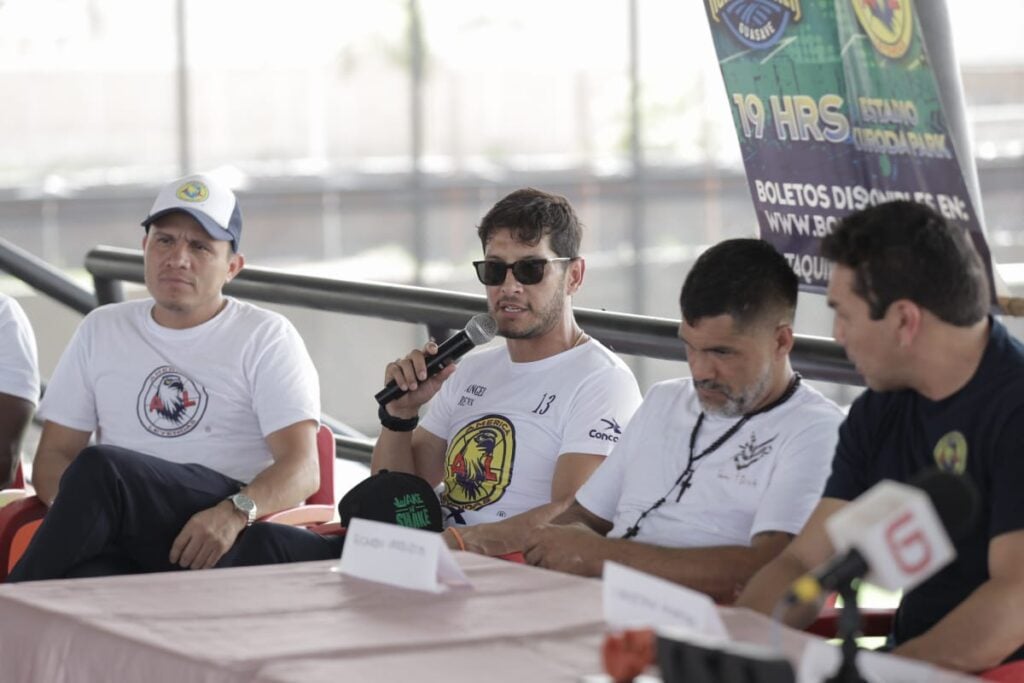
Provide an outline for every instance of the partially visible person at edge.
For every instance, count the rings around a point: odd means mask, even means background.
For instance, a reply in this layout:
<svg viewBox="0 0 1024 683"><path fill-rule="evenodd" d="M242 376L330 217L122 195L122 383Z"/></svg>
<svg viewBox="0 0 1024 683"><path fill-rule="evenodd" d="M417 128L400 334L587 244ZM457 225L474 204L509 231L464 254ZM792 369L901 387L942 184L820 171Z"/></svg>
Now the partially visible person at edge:
<svg viewBox="0 0 1024 683"><path fill-rule="evenodd" d="M36 341L29 320L16 300L0 293L0 489L10 486L20 461L21 445L39 398L40 386Z"/></svg>
<svg viewBox="0 0 1024 683"><path fill-rule="evenodd" d="M651 388L614 451L576 495L573 505L548 525L535 529L527 544L526 561L546 568L599 577L607 559L698 589L722 602L730 602L753 573L780 552L803 526L822 492L843 413L836 405L802 382L790 365L798 282L787 262L770 244L753 238L724 241L702 253L685 279L680 296L682 319L679 330L692 377L664 381Z"/></svg>
<svg viewBox="0 0 1024 683"><path fill-rule="evenodd" d="M925 206L900 200L849 214L822 243L822 254L833 262L827 299L835 314L834 334L869 386L853 404L842 426L831 477L806 528L783 554L754 577L738 603L769 614L794 579L827 560L834 551L823 526L828 517L884 478L907 482L924 469L937 467L969 478L983 504L971 534L956 542L956 561L902 597L890 639L893 653L972 673L1024 657L1024 462L1024 349L989 312L990 292L985 269L966 231ZM800 627L813 619L817 610L791 609L785 616L786 623Z"/></svg>
<svg viewBox="0 0 1024 683"><path fill-rule="evenodd" d="M152 298L103 306L85 317L58 363L38 412L45 421L34 463L33 483L40 498L51 506L33 540L7 580L16 581L213 567L255 517L298 504L319 486L315 437L319 416L319 383L313 364L298 333L284 317L223 295L222 288L242 270L245 259L239 251L241 215L234 193L206 175L192 175L170 183L161 190L143 226L145 284ZM99 444L87 446L94 433Z"/></svg>
<svg viewBox="0 0 1024 683"><path fill-rule="evenodd" d="M442 483L447 545L494 556L522 550L528 530L565 510L579 487L609 453L642 397L628 366L576 324L571 303L583 283L585 263L579 252L582 227L570 203L562 197L527 187L507 195L488 212L478 228L485 259L473 263L479 280L486 287L489 310L506 343L471 353L431 378L426 377L426 362L438 349L433 341L386 366L384 383L394 380L407 393L378 411L383 426L372 456L372 472L386 470L416 474L435 486ZM247 533L234 563L247 564L338 558L344 540L271 524L259 524ZM424 420L418 425L420 408L433 398Z"/></svg>

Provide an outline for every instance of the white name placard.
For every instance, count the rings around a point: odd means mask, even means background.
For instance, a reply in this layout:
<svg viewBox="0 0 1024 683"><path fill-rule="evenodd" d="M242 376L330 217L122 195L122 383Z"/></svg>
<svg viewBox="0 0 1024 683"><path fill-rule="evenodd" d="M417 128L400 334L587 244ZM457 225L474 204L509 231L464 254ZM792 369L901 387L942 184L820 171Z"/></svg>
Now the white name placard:
<svg viewBox="0 0 1024 683"><path fill-rule="evenodd" d="M438 533L356 518L351 520L347 531L344 548L337 571L350 576L409 589L438 593L457 586L470 586L470 582Z"/></svg>
<svg viewBox="0 0 1024 683"><path fill-rule="evenodd" d="M660 627L671 626L694 632L713 639L728 639L729 635L713 601L704 594L613 562L605 562L603 576L603 608L605 621L614 627Z"/></svg>

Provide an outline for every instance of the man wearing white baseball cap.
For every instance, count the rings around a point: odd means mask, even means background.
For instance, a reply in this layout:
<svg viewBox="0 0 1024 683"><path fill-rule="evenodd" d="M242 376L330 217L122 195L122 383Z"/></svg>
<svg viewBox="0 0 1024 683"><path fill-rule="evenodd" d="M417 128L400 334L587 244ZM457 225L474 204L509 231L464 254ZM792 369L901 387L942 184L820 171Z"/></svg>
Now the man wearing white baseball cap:
<svg viewBox="0 0 1024 683"><path fill-rule="evenodd" d="M236 197L231 190L215 181L212 177L204 175L193 175L164 186L158 195L146 219L141 224L148 228L151 224L168 215L177 212L186 213L197 221L213 239L231 242L231 252L238 254L242 222L241 212Z"/></svg>
<svg viewBox="0 0 1024 683"><path fill-rule="evenodd" d="M45 421L35 461L33 482L39 496L51 506L35 537L7 580L13 581L213 567L255 517L300 503L318 487L315 435L319 418L319 384L314 366L297 331L284 317L223 295L223 288L245 265L239 247L243 219L232 191L207 175L191 175L164 186L144 222L145 283L151 298L99 307L85 318L58 363L38 412Z"/></svg>

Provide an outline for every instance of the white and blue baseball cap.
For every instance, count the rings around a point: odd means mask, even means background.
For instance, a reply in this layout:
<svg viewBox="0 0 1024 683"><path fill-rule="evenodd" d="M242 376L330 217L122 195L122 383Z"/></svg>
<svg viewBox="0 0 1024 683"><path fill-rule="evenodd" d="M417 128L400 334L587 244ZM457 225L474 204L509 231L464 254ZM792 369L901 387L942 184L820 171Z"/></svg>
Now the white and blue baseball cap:
<svg viewBox="0 0 1024 683"><path fill-rule="evenodd" d="M154 222L163 216L178 211L187 213L198 221L211 237L217 240L231 241L233 252L238 252L242 225L242 216L236 196L229 188L205 174L194 174L176 180L164 186L158 195L147 217L140 225L147 228Z"/></svg>

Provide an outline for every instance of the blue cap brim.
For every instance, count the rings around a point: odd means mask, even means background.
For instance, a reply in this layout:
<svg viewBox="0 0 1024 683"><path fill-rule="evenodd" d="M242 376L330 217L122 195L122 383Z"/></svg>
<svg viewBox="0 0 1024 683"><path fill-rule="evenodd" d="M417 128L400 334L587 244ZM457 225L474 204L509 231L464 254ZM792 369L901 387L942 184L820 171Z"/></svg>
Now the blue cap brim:
<svg viewBox="0 0 1024 683"><path fill-rule="evenodd" d="M148 227L154 222L167 215L177 212L186 213L195 219L214 240L227 241L232 244L232 250L237 252L238 248L237 242L234 236L228 231L219 226L213 219L203 212L196 209L181 207L173 207L155 213L147 217L141 224L144 227Z"/></svg>

